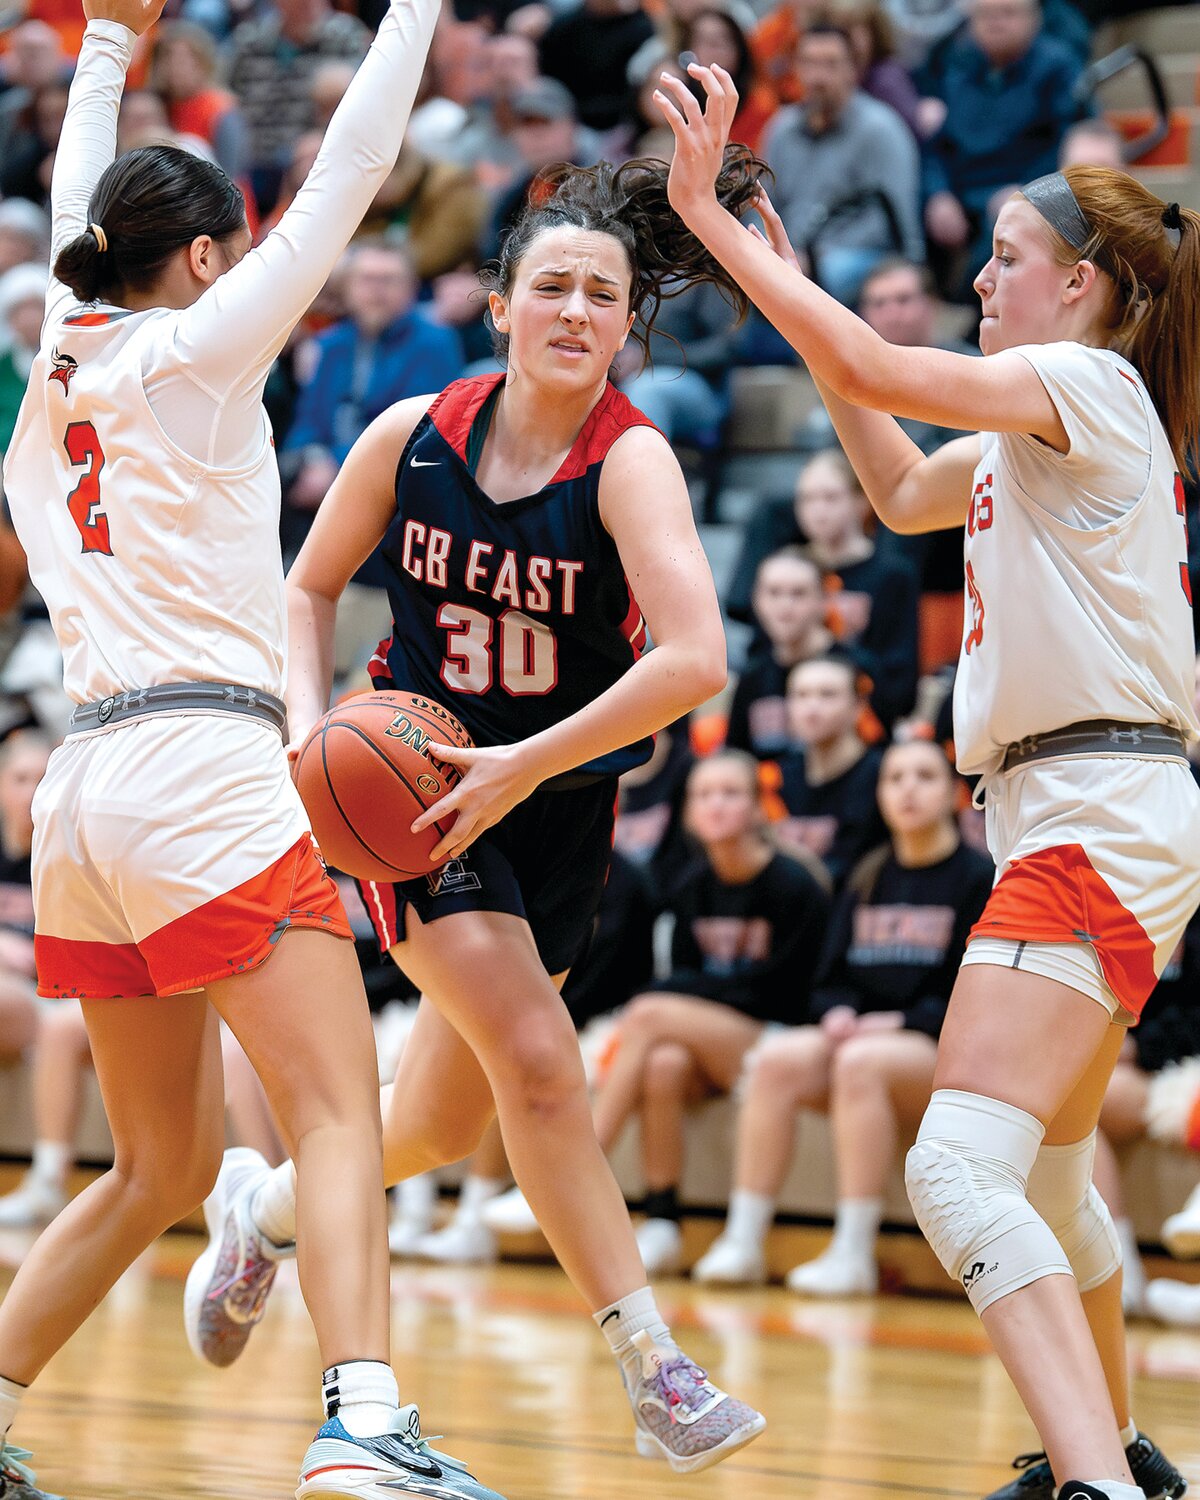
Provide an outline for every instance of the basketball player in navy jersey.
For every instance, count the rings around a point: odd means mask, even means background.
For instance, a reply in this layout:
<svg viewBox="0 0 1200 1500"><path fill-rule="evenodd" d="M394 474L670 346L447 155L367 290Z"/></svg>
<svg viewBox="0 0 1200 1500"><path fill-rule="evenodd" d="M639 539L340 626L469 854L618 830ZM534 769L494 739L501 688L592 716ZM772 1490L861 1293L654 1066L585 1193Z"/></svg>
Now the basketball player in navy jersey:
<svg viewBox="0 0 1200 1500"><path fill-rule="evenodd" d="M558 988L586 945L609 865L618 774L650 757L652 735L719 691L726 677L723 623L682 474L666 440L607 380L610 364L631 334L644 341L664 282L716 281L739 304L741 295L668 208L663 164L633 161L620 168L554 168L506 241L490 288L489 311L508 368L396 406L376 421L348 456L290 576L290 729L298 744L329 702L335 605L349 578L382 540L396 627L371 664L376 686L425 693L461 718L479 749L434 751L465 774L435 814L453 820L434 857L447 862L429 879L362 887L381 940L426 996L385 1111L385 1168L389 1184L468 1155L497 1111L514 1173L558 1257L617 1356L634 1413L638 1451L688 1473L720 1461L763 1430L763 1416L717 1389L675 1344L654 1303L623 1199L594 1135L576 1037ZM262 1166L229 1194L220 1234L243 1263L238 1301L227 1309L228 1277L188 1299L205 1308L191 1341L228 1359L259 1317L275 1264L293 1240L295 1174ZM754 196L760 165L734 147L722 173L721 200L740 213Z"/></svg>

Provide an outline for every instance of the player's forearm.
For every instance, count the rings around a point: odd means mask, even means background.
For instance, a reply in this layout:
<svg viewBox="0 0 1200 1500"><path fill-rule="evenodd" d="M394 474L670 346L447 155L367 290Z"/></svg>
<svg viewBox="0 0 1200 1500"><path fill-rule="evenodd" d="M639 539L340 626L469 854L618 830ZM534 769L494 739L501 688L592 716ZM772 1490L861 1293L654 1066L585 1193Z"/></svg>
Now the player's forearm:
<svg viewBox="0 0 1200 1500"><path fill-rule="evenodd" d="M323 596L287 582L286 589L289 646L285 698L287 703L289 740L293 743L303 741L315 722L327 711L333 680L336 603Z"/></svg>
<svg viewBox="0 0 1200 1500"><path fill-rule="evenodd" d="M658 646L641 659L614 685L583 709L549 729L522 742L521 751L539 783L597 759L659 731L715 696L724 687L727 677L724 638L694 645L677 642Z"/></svg>
<svg viewBox="0 0 1200 1500"><path fill-rule="evenodd" d="M68 104L55 157L51 190L52 216L51 264L63 246L87 228L89 200L102 174L115 158L118 111L136 36L128 28L114 21L93 21L88 23L70 90Z"/></svg>
<svg viewBox="0 0 1200 1500"><path fill-rule="evenodd" d="M904 532L914 529L911 518L896 504L902 482L925 455L889 414L854 405L841 396L819 377L813 377L843 448L861 483L872 508L881 520L894 530Z"/></svg>

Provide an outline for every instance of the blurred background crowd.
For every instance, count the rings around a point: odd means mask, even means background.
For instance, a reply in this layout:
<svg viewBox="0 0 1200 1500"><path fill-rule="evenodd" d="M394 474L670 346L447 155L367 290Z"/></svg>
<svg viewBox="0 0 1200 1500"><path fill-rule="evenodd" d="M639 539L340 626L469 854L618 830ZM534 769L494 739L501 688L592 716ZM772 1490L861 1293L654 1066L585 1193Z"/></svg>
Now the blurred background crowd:
<svg viewBox="0 0 1200 1500"><path fill-rule="evenodd" d="M937 1038L958 960L994 878L970 790L952 770L951 686L962 625L961 536L897 537L878 527L793 351L755 314L740 325L715 289L701 286L663 304L649 364L626 350L613 377L673 442L684 464L727 616L732 679L723 699L659 736L653 759L622 784L614 869L591 951L565 989L596 1085L596 1130L608 1148L638 1119L646 1264L656 1274L682 1269L681 1187L695 1106L718 1096L734 1100L722 1147L729 1220L692 1273L709 1282L758 1283L801 1112L827 1115L838 1193L830 1246L787 1278L803 1296L874 1291L877 1239L898 1146L929 1098ZM1180 175L1170 144L1194 129L1196 56L1112 58L1111 26L1137 5L1106 0L452 0L447 0L404 149L352 246L277 363L266 394L284 481L280 545L290 561L355 439L390 404L495 366L477 277L546 165L669 155L669 135L650 98L658 76L695 60L728 68L741 94L733 133L770 165L773 198L807 271L891 343L976 350L972 279L987 256L997 208L1014 187L1064 163L1148 166L1168 196ZM216 160L243 185L255 235L267 234L298 189L385 5L381 0L167 0L166 17L140 48L120 113L118 150L165 140ZM0 525L0 1057L32 1075L31 1170L0 1206L0 1227L42 1223L65 1202L75 1155L88 1052L78 1008L32 998L29 801L68 715L55 642L10 527ZM49 181L82 25L78 0L22 0L0 15L0 451L9 440L38 338L47 278ZM1193 927L1124 1052L1107 1108L1096 1177L1125 1239L1129 1309L1200 1327L1200 1287L1144 1280L1115 1152L1146 1136L1200 1150L1200 927ZM469 1165L451 1224L435 1229L435 1183L418 1179L396 1195L393 1250L457 1262L492 1258L502 1235L533 1228L495 1137ZM369 651L390 626L381 568L370 559L347 594L338 623L338 690L362 689ZM412 1009L404 978L377 954L366 913L346 882L388 1077ZM233 1133L278 1160L278 1140L248 1067L232 1045L227 1058ZM1166 1227L1166 1243L1200 1254L1200 1192ZM956 434L906 423L926 453ZM1185 75L1193 86L1183 109L1172 94Z"/></svg>

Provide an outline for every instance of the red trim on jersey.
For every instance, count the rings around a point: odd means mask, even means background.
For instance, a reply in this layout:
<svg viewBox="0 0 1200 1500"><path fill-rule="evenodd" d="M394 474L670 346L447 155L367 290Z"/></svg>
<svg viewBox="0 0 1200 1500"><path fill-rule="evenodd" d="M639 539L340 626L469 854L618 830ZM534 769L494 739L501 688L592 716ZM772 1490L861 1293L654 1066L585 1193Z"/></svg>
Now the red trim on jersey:
<svg viewBox="0 0 1200 1500"><path fill-rule="evenodd" d="M129 310L115 310L106 312L84 312L66 315L61 321L65 325L80 327L87 327L104 326L132 315Z"/></svg>
<svg viewBox="0 0 1200 1500"><path fill-rule="evenodd" d="M388 659L388 654L394 638L395 626L393 621L392 633L388 636L381 639L369 661L367 667L368 674L373 684L379 681L385 681L390 684L394 682Z"/></svg>
<svg viewBox="0 0 1200 1500"><path fill-rule="evenodd" d="M587 417L571 449L549 483L560 483L579 477L595 464L602 461L616 440L629 428L654 425L612 383L607 383L602 395ZM505 376L503 371L452 382L428 408L428 414L438 432L465 463L471 427L482 406Z"/></svg>
<svg viewBox="0 0 1200 1500"><path fill-rule="evenodd" d="M351 940L353 936L335 885L319 857L311 836L307 833L271 866L229 891L161 927L135 945L104 944L35 934L39 994L97 999L147 995L164 996L200 988L209 983L256 968L270 957L283 933L293 927L317 928Z"/></svg>
<svg viewBox="0 0 1200 1500"><path fill-rule="evenodd" d="M1081 844L1073 843L1048 848L1012 862L997 883L969 937L988 936L1020 941L1057 943L1083 941L1093 944L1105 979L1124 1009L1138 1017L1158 978L1154 968L1155 947L1141 924L1120 902L1102 876L1095 870Z"/></svg>
<svg viewBox="0 0 1200 1500"><path fill-rule="evenodd" d="M402 939L400 916L398 911L394 885L390 883L358 880L357 884L361 900L372 923L381 953L385 954Z"/></svg>
<svg viewBox="0 0 1200 1500"><path fill-rule="evenodd" d="M645 650L647 639L647 627L641 610L626 579L625 583L629 601L629 610L620 627L621 632L630 644L635 661L639 659Z"/></svg>

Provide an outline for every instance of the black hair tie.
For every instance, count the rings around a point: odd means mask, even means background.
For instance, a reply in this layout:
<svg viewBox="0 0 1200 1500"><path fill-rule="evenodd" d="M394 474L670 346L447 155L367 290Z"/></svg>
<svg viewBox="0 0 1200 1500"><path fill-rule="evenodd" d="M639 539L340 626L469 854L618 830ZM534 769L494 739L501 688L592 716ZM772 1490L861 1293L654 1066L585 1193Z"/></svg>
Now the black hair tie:
<svg viewBox="0 0 1200 1500"><path fill-rule="evenodd" d="M1181 230L1183 225L1179 202L1171 202L1162 213L1161 222L1166 229Z"/></svg>

